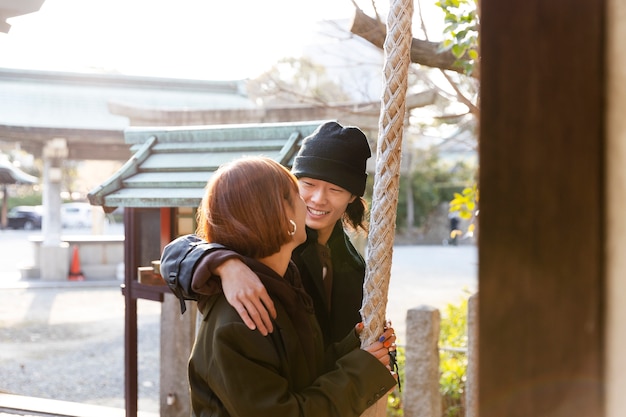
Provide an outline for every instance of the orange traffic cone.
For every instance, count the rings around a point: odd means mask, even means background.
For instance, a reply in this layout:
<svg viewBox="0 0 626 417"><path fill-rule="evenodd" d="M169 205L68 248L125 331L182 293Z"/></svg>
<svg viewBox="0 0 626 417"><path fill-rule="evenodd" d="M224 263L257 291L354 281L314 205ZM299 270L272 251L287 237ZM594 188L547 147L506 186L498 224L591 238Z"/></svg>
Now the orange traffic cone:
<svg viewBox="0 0 626 417"><path fill-rule="evenodd" d="M80 263L79 255L77 246L73 246L73 253L70 271L68 276L68 280L73 281L84 281L85 278L81 270Z"/></svg>

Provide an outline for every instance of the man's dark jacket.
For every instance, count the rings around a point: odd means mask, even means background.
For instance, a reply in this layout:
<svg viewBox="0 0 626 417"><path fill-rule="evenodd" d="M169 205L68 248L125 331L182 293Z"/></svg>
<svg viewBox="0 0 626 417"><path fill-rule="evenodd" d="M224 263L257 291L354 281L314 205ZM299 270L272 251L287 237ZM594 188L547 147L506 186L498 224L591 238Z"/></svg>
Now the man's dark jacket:
<svg viewBox="0 0 626 417"><path fill-rule="evenodd" d="M335 226L327 244L330 249L333 273L333 281L330 310L329 312L323 283L321 262L316 248L317 231L307 228L307 241L299 246L293 251L292 259L299 269L304 287L313 300L316 317L323 333L325 345L340 341L361 319L360 313L363 297L363 287L365 272L365 261L351 243L339 221Z"/></svg>

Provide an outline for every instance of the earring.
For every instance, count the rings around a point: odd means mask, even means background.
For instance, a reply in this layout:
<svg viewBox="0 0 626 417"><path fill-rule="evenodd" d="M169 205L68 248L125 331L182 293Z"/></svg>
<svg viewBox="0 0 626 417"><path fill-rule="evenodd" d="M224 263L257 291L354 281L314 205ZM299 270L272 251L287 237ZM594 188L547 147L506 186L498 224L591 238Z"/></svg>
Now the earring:
<svg viewBox="0 0 626 417"><path fill-rule="evenodd" d="M293 231L289 231L288 233L290 236L294 236L296 232L297 228L296 223L292 220L290 219L289 221L293 227Z"/></svg>

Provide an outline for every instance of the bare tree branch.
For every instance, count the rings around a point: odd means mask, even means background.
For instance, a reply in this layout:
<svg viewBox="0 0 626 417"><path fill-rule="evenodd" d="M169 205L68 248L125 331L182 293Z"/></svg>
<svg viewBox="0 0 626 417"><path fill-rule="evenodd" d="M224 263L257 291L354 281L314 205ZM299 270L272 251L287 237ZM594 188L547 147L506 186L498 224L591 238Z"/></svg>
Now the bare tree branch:
<svg viewBox="0 0 626 417"><path fill-rule="evenodd" d="M439 43L413 38L411 48L411 62L435 68L454 71L460 73L464 73L462 66L456 64L456 59L450 51L439 52ZM365 14L360 8L356 8L350 32L364 39L380 49L383 49L386 33L386 27L384 23ZM479 74L476 69L471 77L479 78Z"/></svg>
<svg viewBox="0 0 626 417"><path fill-rule="evenodd" d="M480 109L469 99L461 92L457 85L445 71L441 70L441 72L455 92L459 101L464 104L468 107L470 112L478 118L480 115Z"/></svg>

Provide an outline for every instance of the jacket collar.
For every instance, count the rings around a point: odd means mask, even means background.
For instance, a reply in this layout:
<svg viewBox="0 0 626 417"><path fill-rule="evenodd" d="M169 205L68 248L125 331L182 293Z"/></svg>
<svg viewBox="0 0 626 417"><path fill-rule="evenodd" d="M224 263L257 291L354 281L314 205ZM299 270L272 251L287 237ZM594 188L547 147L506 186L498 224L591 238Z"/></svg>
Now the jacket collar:
<svg viewBox="0 0 626 417"><path fill-rule="evenodd" d="M327 244L331 251L331 256L333 260L340 259L351 263L355 266L360 266L363 262L362 257L360 254L352 244L348 236L343 229L343 224L340 219L335 225ZM297 250L305 256L313 256L311 255L305 255L305 253L309 253L308 248L314 248L317 243L318 234L316 230L306 227L307 241L301 245Z"/></svg>

